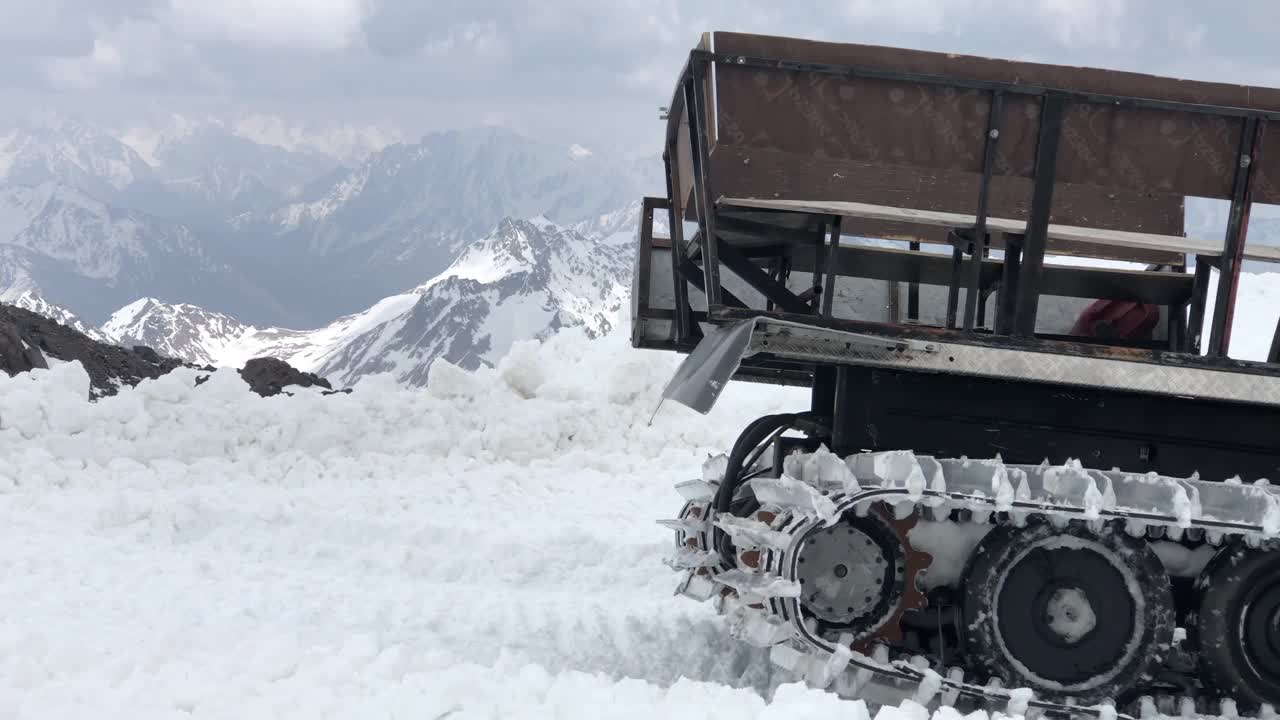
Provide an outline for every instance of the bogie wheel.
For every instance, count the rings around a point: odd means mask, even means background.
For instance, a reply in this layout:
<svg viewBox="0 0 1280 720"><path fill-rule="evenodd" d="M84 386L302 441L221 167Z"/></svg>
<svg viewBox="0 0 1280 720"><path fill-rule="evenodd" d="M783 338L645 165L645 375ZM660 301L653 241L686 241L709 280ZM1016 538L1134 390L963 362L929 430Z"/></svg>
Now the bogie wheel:
<svg viewBox="0 0 1280 720"><path fill-rule="evenodd" d="M1221 549L1203 570L1198 585L1201 589L1195 633L1203 673L1223 695L1233 697L1242 709L1256 710L1263 702L1280 707L1280 553L1232 545Z"/></svg>
<svg viewBox="0 0 1280 720"><path fill-rule="evenodd" d="M1175 619L1169 579L1158 556L1145 543L1108 524L1097 532L1075 523L1061 529L1039 521L1021 528L1006 526L996 528L981 541L966 567L963 610L966 651L1008 687L1029 687L1043 699L1091 704L1108 700L1123 702L1128 691L1149 672L1159 666L1171 645Z"/></svg>

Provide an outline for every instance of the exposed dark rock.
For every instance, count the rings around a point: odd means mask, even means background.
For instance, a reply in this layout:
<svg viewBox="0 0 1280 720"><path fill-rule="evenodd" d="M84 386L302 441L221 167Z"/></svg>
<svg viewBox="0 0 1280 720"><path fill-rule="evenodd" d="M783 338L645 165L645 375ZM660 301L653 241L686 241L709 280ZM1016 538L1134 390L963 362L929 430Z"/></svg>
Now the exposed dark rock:
<svg viewBox="0 0 1280 720"><path fill-rule="evenodd" d="M145 379L158 377L184 365L180 359L164 358L153 352L146 354L96 341L78 331L39 314L10 305L0 303L0 338L0 342L6 349L0 349L5 371L11 376L38 367L47 367L43 356L47 355L65 361L79 361L88 373L94 397L113 395L120 384L135 385ZM27 362L14 362L14 344L19 353L26 349Z"/></svg>
<svg viewBox="0 0 1280 720"><path fill-rule="evenodd" d="M162 360L161 356L153 349L149 347L138 345L133 346L133 351L142 357L146 361L156 364L160 364Z"/></svg>
<svg viewBox="0 0 1280 720"><path fill-rule="evenodd" d="M90 377L92 398L114 395L122 385L134 386L143 380L157 378L179 367L191 368L205 372L215 372L214 366L202 366L163 356L150 347L135 346L131 349L97 341L74 329L49 318L8 304L0 303L0 367L10 376L37 368L47 368L46 355L64 361L80 361ZM276 358L265 357L252 359L238 372L253 391L264 397L277 394L286 386L323 387L326 395L350 390L334 391L328 381L314 374L303 372ZM197 386L207 381L208 375L196 378Z"/></svg>
<svg viewBox="0 0 1280 720"><path fill-rule="evenodd" d="M285 387L293 385L307 387L318 386L332 391L332 387L328 381L314 374L300 371L290 366L287 362L271 357L262 357L249 360L239 374L250 386L253 391L265 397L279 394Z"/></svg>
<svg viewBox="0 0 1280 720"><path fill-rule="evenodd" d="M10 376L36 368L47 369L47 362L38 348L29 346L18 332L16 326L5 324L0 324L0 365Z"/></svg>

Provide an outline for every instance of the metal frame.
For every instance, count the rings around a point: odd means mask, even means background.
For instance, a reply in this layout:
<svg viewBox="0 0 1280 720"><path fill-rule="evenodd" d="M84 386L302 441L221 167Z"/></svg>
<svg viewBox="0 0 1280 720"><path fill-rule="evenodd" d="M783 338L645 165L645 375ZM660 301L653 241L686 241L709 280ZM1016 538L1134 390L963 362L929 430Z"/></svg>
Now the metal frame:
<svg viewBox="0 0 1280 720"><path fill-rule="evenodd" d="M992 288L980 286L982 260L991 241L984 227L1005 95L1037 96L1041 98L1031 208L1025 236L1008 236L1000 296L993 326L996 334L1033 339L1044 269L1045 238L1055 187L1054 177L1063 116L1071 104L1084 103L1185 112L1239 119L1244 126L1224 255L1218 264L1223 271L1209 333L1209 355L1226 359L1251 198L1252 171L1267 120L1280 120L1280 113L1241 108L1059 90L1035 85L984 81L772 58L738 56L693 48L678 79L668 116L666 161L668 196L674 200L681 185L675 154L681 121L687 116L693 175L693 214L699 228L696 238L684 244L681 223L684 208L670 207L673 243L701 265L701 287L708 300L708 317L714 318L718 310L744 305L726 294L720 282L722 263L768 299L771 310L830 318L837 262L838 218L825 219L832 229L826 255L815 269L815 301L801 299L736 249L721 241L721 218L709 175L708 101L706 83L714 62L771 70L794 71L913 82L991 92L981 183L975 200L977 221L972 227L956 228L952 234L954 269L951 285L946 327L962 337L984 334L977 316L985 313L985 298ZM1190 320L1177 352L1198 353L1201 347L1208 281L1208 258L1199 257L1193 294L1188 304ZM684 345L701 334L691 320L687 288L677 280L675 344ZM960 286L967 288L962 330L956 328ZM673 256L677 279L692 271ZM909 316L918 313L918 297L911 298Z"/></svg>

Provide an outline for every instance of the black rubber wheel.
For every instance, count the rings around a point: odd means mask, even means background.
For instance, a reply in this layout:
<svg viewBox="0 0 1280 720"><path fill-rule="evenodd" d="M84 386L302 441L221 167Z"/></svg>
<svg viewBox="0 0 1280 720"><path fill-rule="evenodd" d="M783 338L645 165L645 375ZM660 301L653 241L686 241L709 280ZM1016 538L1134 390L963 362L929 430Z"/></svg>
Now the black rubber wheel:
<svg viewBox="0 0 1280 720"><path fill-rule="evenodd" d="M1168 575L1158 557L1147 544L1109 525L1097 533L1078 523L1059 529L1048 523L1034 523L1022 528L1004 526L994 529L979 543L966 568L964 584L964 648L975 663L1010 687L1030 687L1041 698L1058 701L1070 699L1086 704L1107 700L1122 702L1127 692L1162 662L1171 645L1175 617Z"/></svg>
<svg viewBox="0 0 1280 720"><path fill-rule="evenodd" d="M1232 545L1221 549L1202 571L1199 585L1201 589L1194 637L1199 650L1202 672L1221 695L1232 697L1242 709L1255 710L1264 702L1280 707L1280 553Z"/></svg>

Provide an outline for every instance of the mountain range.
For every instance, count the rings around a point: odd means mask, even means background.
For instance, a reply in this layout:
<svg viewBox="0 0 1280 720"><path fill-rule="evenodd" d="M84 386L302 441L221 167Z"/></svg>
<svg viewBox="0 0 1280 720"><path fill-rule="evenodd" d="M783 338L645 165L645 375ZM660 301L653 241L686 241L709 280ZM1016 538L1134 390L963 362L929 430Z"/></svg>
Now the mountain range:
<svg viewBox="0 0 1280 720"><path fill-rule="evenodd" d="M468 369L495 364L515 341L542 336L561 327L581 327L592 337L608 331L626 298L633 247L611 236L589 237L539 217L529 220L506 219L482 239L468 246L447 269L406 293L389 296L367 308L310 331L256 326L190 303L168 303L144 297L117 310L100 326L89 326L78 316L27 291L15 297L12 304L48 316L102 341L130 347L140 345L200 365L240 367L254 357L275 357L346 386L371 373L389 373L404 385L425 385L432 362L439 358Z"/></svg>
<svg viewBox="0 0 1280 720"><path fill-rule="evenodd" d="M658 186L654 160L609 156L579 147L543 143L494 126L429 134L415 142L395 141L361 155L323 152L293 136L289 144L266 144L262 127L251 133L223 122L192 123L153 135L113 133L74 118L55 117L0 130L0 301L29 290L97 326L115 309L144 296L175 304L189 303L254 325L319 329L341 316L357 313L386 297L408 291L445 270L471 244L484 237L503 220L542 217L593 236L615 215Z"/></svg>
<svg viewBox="0 0 1280 720"><path fill-rule="evenodd" d="M301 131L265 117L247 123L181 118L158 130L111 131L74 118L53 116L0 129L0 299L55 318L112 343L144 345L193 363L239 366L252 357L273 356L346 385L371 372L390 372L404 383L421 384L438 357L468 368L493 363L515 342L571 325L602 333L622 306L629 284L641 196L662 193L661 162L656 156L625 156L538 141L498 127L436 132L409 142L392 133L355 129ZM1213 235L1226 223L1221 206L1189 203L1187 227L1191 233ZM1251 242L1274 242L1280 235L1280 220L1260 208L1251 221Z"/></svg>

